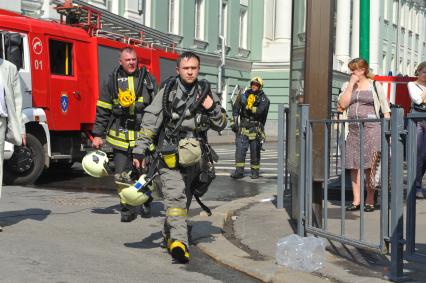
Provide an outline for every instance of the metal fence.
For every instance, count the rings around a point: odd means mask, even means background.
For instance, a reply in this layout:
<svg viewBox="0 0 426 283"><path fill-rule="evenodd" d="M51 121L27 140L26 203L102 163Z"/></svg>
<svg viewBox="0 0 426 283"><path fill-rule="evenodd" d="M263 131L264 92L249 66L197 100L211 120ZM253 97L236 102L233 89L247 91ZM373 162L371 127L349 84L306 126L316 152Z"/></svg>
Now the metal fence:
<svg viewBox="0 0 426 283"><path fill-rule="evenodd" d="M415 235L416 221L415 181L416 173L416 122L422 119L426 119L426 113L408 115L405 122L403 110L398 108L392 109L391 120L381 119L341 120L336 119L314 120L309 120L309 105L299 105L300 129L300 150L299 154L300 162L297 186L298 193L299 215L297 219L297 233L302 236L308 233L353 246L383 254L390 253L391 258L389 278L396 281L402 278L403 274L404 244L405 246L405 259L426 262L426 255L419 253L416 249ZM378 221L366 216L364 210L365 175L360 173L360 191L361 199L359 215L359 219L354 218L352 214L346 211L346 178L345 174L346 138L345 132L349 124L359 126L360 142L359 152L360 172L364 172L364 153L365 127L370 123L376 123L380 125L380 145L381 157L380 180L377 188L379 192L380 217ZM278 108L282 116L279 133L278 147L278 207L282 206L282 198L285 191L289 189L287 182L288 176L286 169L287 145L284 141L288 136L288 109L282 106ZM319 222L314 217L313 198L313 182L322 182L322 216ZM316 157L321 161L314 166L322 166L321 178L314 180L313 171L314 142L318 143L320 135L322 145L321 156ZM340 199L329 200L329 182L338 175L340 179ZM372 240L371 231L365 231L366 221L373 221L377 229L376 237ZM404 189L407 190L406 208L407 212L406 231L404 239ZM407 170L404 169L404 143L406 139ZM407 175L407 187L404 186L404 175ZM403 127L406 122L407 128Z"/></svg>
<svg viewBox="0 0 426 283"><path fill-rule="evenodd" d="M390 140L387 136L388 121L384 119L380 120L376 119L348 120L334 120L330 119L322 120L309 120L309 109L307 105L301 105L301 148L305 148L301 153L301 162L299 180L299 192L303 192L304 197L300 196L305 203L300 203L303 211L299 213L305 217L299 219L301 228L298 232L302 235L309 233L335 240L347 244L381 253L387 253L388 223L388 202L386 197L381 197L380 222L380 236L377 242L366 239L365 226L364 198L365 186L364 184L365 178L364 174L360 174L360 192L361 198L360 207L359 230L356 235L349 235L347 231L346 214L346 182L345 174L341 174L340 199L340 204L338 204L340 212L340 231L330 231L328 226L329 196L330 165L330 149L335 148L340 148L340 161L336 161L340 168L340 172L345 172L346 155L345 136L346 128L350 125L359 127L359 168L360 172L364 172L364 155L365 129L366 125L373 123L380 124L382 161L381 172L381 183L382 196L388 195L388 165ZM323 186L322 216L323 215L321 223L313 223L312 206L312 193L313 176L312 172L313 160L313 141L316 140L318 145L318 139L314 134L315 127L317 135L321 131L323 142L321 164L323 167L322 181ZM332 145L330 137L332 137L333 128L336 128L340 135L335 140L336 144Z"/></svg>
<svg viewBox="0 0 426 283"><path fill-rule="evenodd" d="M407 160L407 196L406 203L407 201L406 222L406 249L405 257L410 260L420 261L426 263L426 254L416 250L416 243L415 239L416 231L416 186L415 182L416 176L416 165L418 153L417 148L416 123L426 121L426 113L417 112L408 114L406 119L407 129L407 142L406 146L407 150L406 154Z"/></svg>

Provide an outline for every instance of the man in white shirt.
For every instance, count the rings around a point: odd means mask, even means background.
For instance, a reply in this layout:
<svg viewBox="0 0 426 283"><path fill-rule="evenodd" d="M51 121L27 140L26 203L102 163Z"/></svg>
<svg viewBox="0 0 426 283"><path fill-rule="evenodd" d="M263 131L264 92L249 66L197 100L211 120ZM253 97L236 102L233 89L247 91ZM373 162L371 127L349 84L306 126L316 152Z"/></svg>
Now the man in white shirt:
<svg viewBox="0 0 426 283"><path fill-rule="evenodd" d="M25 127L22 120L22 97L18 72L16 66L12 63L6 60L0 59L0 150L0 198L1 196L3 174L4 144L5 140L19 146L26 144ZM2 227L0 225L0 232L2 231Z"/></svg>

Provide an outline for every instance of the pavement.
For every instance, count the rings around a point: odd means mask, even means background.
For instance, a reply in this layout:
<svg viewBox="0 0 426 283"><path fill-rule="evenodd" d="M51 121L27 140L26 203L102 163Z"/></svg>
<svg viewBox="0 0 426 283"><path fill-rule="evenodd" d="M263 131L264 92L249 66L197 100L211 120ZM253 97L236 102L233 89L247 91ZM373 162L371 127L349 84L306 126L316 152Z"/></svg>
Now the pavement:
<svg viewBox="0 0 426 283"><path fill-rule="evenodd" d="M134 229L120 236L121 227L111 232L111 227L117 226L115 213L116 197L100 194L92 194L83 189L70 192L65 192L49 189L22 188L11 192L12 187L7 187L1 207L5 212L0 214L0 224L6 223L6 230L0 246L7 247L14 252L1 255L6 258L0 266L0 270L14 270L16 261L29 260L23 251L31 250L31 258L35 263L42 262L43 269L38 276L46 276L35 282L51 282L51 268L59 268L58 254L72 255L72 261L66 261L68 269L79 270L87 264L75 256L82 254L92 254L94 248L105 249L105 260L109 255L106 251L111 251L118 256L132 255L141 257L116 278L136 278L135 270L138 260L143 260L139 251L142 247L146 256L159 257L149 240L154 237L159 242L161 225L155 222L155 218L147 220L149 225L129 225L125 229ZM288 214L289 198L285 198L284 209L276 209L276 196L272 190L252 197L239 198L228 202L221 201L214 207L212 216L208 216L199 209L192 209L190 219L193 243L204 253L222 264L264 282L370 282L386 282L390 257L368 252L327 240L327 249L323 268L312 273L294 270L278 265L275 260L276 243L279 239L295 232L293 224ZM404 266L406 278L405 282L425 282L426 272L424 265L406 261ZM366 237L377 238L378 211L365 215ZM426 247L426 217L418 217L416 240L419 246ZM95 265L96 278L90 277L95 273L88 273L80 282L109 282L100 265ZM338 213L340 207L338 203L329 202L329 220L328 226L331 231L341 224L333 215ZM356 234L356 223L359 223L359 214L350 212L347 216L348 235ZM426 200L417 200L417 216L426 215ZM83 249L75 242L75 238L94 246L87 250ZM176 276L180 271L176 267L167 274L171 279L175 271L175 282L181 282ZM76 282L71 272L60 276L72 282ZM116 238L124 236L125 246L117 245ZM228 189L244 189L247 177L240 180L241 187ZM141 241L134 242L135 233L143 235ZM48 258L38 258L38 253L48 253ZM38 245L28 241L28 232ZM156 213L160 215L161 207L156 207ZM14 273L17 279L25 274ZM99 247L99 237L104 245ZM201 282L198 277L192 282ZM4 282L19 282L13 279ZM15 225L21 221L26 225ZM49 240L44 239L49 232ZM156 263L152 266L147 266L153 270ZM40 230L41 225L46 228Z"/></svg>
<svg viewBox="0 0 426 283"><path fill-rule="evenodd" d="M280 238L296 233L286 209L277 209L275 196L271 192L253 197L235 200L213 209L213 215L209 217L202 213L192 218L194 224L192 235L198 239L196 245L206 254L225 265L258 279L263 282L320 282L387 282L390 260L388 256L376 254L331 241L327 241L326 253L324 267L312 273L303 272L280 266L276 262L275 257L276 243ZM426 274L424 267L421 263L405 262L405 282L425 282ZM375 235L373 228L377 228L377 216L380 212L376 211L366 217L366 235ZM426 200L419 200L417 205L418 215L426 213ZM351 212L347 226L355 227L350 221L359 222L359 218ZM425 243L425 236L422 232L420 237L416 238L417 243ZM341 224L330 221L328 225L330 230ZM329 210L335 209L331 203ZM290 204L287 198L285 206ZM422 224L426 219L421 219Z"/></svg>

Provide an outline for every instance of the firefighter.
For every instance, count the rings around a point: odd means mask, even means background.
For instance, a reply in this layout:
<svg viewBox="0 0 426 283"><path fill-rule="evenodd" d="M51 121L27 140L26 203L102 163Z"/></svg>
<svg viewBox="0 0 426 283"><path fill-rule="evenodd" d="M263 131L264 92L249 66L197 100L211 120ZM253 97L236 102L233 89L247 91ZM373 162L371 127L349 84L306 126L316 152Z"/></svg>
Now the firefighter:
<svg viewBox="0 0 426 283"><path fill-rule="evenodd" d="M236 137L235 170L231 175L232 178L239 179L244 177L244 172L246 153L250 146L251 166L251 178L255 179L259 178L260 160L260 153L262 144L265 138L264 125L265 124L270 102L266 95L262 89L264 84L262 78L258 77L254 77L250 82L250 88L244 92L233 108L233 116L231 119L231 129L236 133Z"/></svg>
<svg viewBox="0 0 426 283"><path fill-rule="evenodd" d="M114 177L118 193L120 193L121 189L129 186L132 181L130 174L133 168L133 163L132 151L135 146L135 142L140 130L140 123L145 109L152 101L156 90L156 82L154 77L146 70L145 66L139 68L136 51L133 48L127 47L120 51L119 66L113 70L103 88L97 103L96 118L92 133L94 137L93 142L93 147L98 149L103 146L103 141L102 137L106 134L106 141L113 149L114 157L115 173ZM131 222L137 217L138 207L130 206L120 199L121 209L121 222ZM142 217L150 217L150 202L140 207Z"/></svg>
<svg viewBox="0 0 426 283"><path fill-rule="evenodd" d="M201 187L201 183L209 185L215 174L203 174L203 157L212 150L207 142L207 130L212 129L220 132L227 124L226 112L221 106L219 98L211 92L209 83L205 80L197 80L200 68L200 58L193 52L183 52L178 59L176 69L178 76L170 78L163 85L150 106L146 108L141 127L141 133L134 151L136 159L135 163L141 162L142 167L146 165L144 159L149 146L155 138L157 146L156 150L159 155L158 170L161 180L166 216L163 231L163 236L169 252L174 260L180 263L185 263L189 261L187 215L194 191ZM211 166L207 173L212 173L215 167Z"/></svg>

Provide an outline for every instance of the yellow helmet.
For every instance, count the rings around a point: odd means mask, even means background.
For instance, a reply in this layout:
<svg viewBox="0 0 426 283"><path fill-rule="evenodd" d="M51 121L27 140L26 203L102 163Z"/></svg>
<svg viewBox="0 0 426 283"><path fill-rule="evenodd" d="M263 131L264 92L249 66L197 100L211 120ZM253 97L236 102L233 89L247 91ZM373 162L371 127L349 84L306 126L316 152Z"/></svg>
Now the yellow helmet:
<svg viewBox="0 0 426 283"><path fill-rule="evenodd" d="M108 164L109 161L106 153L100 150L96 150L88 153L85 155L82 161L82 166L85 172L91 176L94 177L98 178L109 175L110 171Z"/></svg>
<svg viewBox="0 0 426 283"><path fill-rule="evenodd" d="M264 85L263 79L261 77L257 76L255 77L253 77L250 82L250 85L254 83L258 84L260 87L260 89L262 89Z"/></svg>
<svg viewBox="0 0 426 283"><path fill-rule="evenodd" d="M146 182L146 176L144 173L135 184L129 186L129 187L122 189L120 193L119 194L122 203L128 204L132 206L139 206L147 202L151 195L152 191L156 190L155 189L155 184L153 181L150 185L149 184L145 190L139 191L139 190Z"/></svg>
<svg viewBox="0 0 426 283"><path fill-rule="evenodd" d="M118 97L119 103L122 107L130 107L135 101L135 95L132 91L128 89L123 91L124 90L119 89Z"/></svg>

